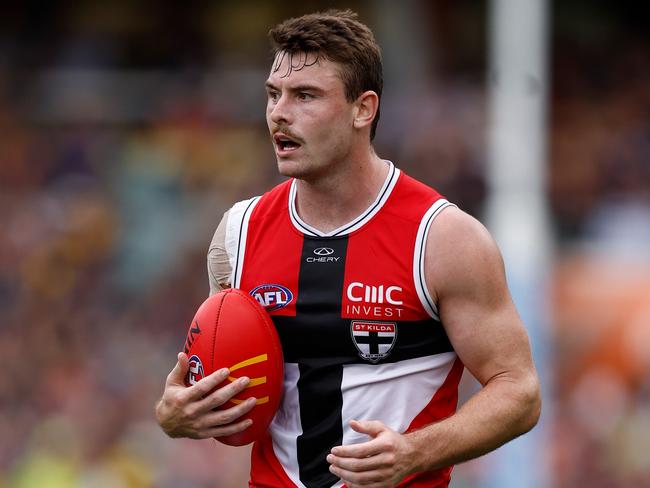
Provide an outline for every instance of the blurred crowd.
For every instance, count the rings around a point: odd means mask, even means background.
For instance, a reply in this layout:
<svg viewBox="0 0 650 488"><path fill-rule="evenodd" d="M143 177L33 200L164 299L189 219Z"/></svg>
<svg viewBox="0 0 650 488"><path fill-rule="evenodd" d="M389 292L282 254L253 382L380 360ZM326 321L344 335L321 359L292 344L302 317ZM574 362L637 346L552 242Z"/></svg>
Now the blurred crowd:
<svg viewBox="0 0 650 488"><path fill-rule="evenodd" d="M269 2L190 3L150 10L156 2L84 2L26 3L0 16L0 269L0 487L238 487L247 480L248 450L229 448L212 441L169 440L160 432L152 412L195 309L208 294L204 253L222 214L234 201L262 192L279 181L264 122L264 82L268 57L265 29L285 16L324 7L317 1L294 12L291 1L276 8ZM602 11L586 17L558 8L553 49L549 128L549 202L557 245L550 288L553 365L550 444L554 486L631 487L650 485L650 198L650 43L640 41L624 19ZM441 52L452 49L460 36L468 42L460 51L477 51L457 65L440 55L416 90L386 91L376 146L378 152L480 218L486 194L486 95L483 71L484 38L463 35L486 14L471 2L408 2L419 15L447 28L434 38ZM458 467L458 487L480 483L481 464ZM370 1L347 2L369 23L378 22Z"/></svg>

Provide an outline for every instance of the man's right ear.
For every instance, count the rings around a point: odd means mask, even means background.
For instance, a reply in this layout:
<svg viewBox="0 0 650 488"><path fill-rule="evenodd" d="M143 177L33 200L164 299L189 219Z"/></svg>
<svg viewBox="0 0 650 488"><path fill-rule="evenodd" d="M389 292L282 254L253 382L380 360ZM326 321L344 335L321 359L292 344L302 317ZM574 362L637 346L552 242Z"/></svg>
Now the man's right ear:
<svg viewBox="0 0 650 488"><path fill-rule="evenodd" d="M355 110L353 122L353 126L358 129L361 129L367 126L371 126L379 107L379 98L375 91L369 90L360 95L354 103L355 105Z"/></svg>

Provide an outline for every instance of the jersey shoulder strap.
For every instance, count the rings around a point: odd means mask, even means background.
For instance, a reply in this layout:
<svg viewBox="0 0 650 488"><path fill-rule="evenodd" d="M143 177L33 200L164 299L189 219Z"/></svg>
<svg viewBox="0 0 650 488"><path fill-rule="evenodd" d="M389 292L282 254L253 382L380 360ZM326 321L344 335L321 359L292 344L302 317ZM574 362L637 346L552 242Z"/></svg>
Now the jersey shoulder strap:
<svg viewBox="0 0 650 488"><path fill-rule="evenodd" d="M248 231L251 221L267 218L275 213L286 211L288 203L288 193L291 179L278 185L268 192L262 195L238 202L230 209L226 225L225 246L232 271L230 281L233 288L239 288L244 262L246 244L248 237Z"/></svg>

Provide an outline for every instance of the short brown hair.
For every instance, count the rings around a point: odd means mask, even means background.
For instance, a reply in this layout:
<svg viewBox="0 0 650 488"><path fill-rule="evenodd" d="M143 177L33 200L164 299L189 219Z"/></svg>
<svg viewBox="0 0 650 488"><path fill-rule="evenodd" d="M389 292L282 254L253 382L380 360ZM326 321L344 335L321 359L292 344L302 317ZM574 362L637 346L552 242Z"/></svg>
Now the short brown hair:
<svg viewBox="0 0 650 488"><path fill-rule="evenodd" d="M382 63L380 49L371 30L358 20L358 15L349 10L329 10L286 20L269 31L269 35L275 55L281 52L292 54L300 52L314 53L342 66L341 75L345 90L346 99L351 103L365 91L372 90L381 98L383 83ZM371 127L370 140L374 138L379 117L379 107Z"/></svg>

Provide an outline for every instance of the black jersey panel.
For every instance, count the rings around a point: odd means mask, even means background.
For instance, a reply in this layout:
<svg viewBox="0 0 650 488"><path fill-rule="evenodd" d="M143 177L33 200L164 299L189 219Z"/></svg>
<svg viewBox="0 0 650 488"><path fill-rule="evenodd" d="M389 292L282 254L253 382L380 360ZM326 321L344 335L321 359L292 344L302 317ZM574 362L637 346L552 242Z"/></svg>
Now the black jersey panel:
<svg viewBox="0 0 650 488"><path fill-rule="evenodd" d="M329 470L329 465L325 459L331 447L342 443L343 433L341 412L343 402L341 388L343 369L341 363L323 367L310 365L297 360L301 374L297 385L299 398L302 433L297 440L297 454L301 482L309 488L322 488L331 486L339 480ZM340 321L340 312L345 270L345 260L348 241L346 237L337 239L305 238L302 251L298 294L292 331L285 331L285 336L296 334L287 350L292 349L302 342L301 349L313 349L312 354L317 355L319 335L317 329L328 328L328 324Z"/></svg>
<svg viewBox="0 0 650 488"><path fill-rule="evenodd" d="M315 366L326 366L336 364L364 364L369 362L361 357L355 345L351 330L353 320L331 315L321 317L299 315L295 317L272 317L281 339L285 361L291 363L303 363ZM431 319L420 321L395 321L396 333L395 343L389 355L375 363L389 363L447 352L452 352L453 348L441 323ZM371 337L368 342L375 338Z"/></svg>

